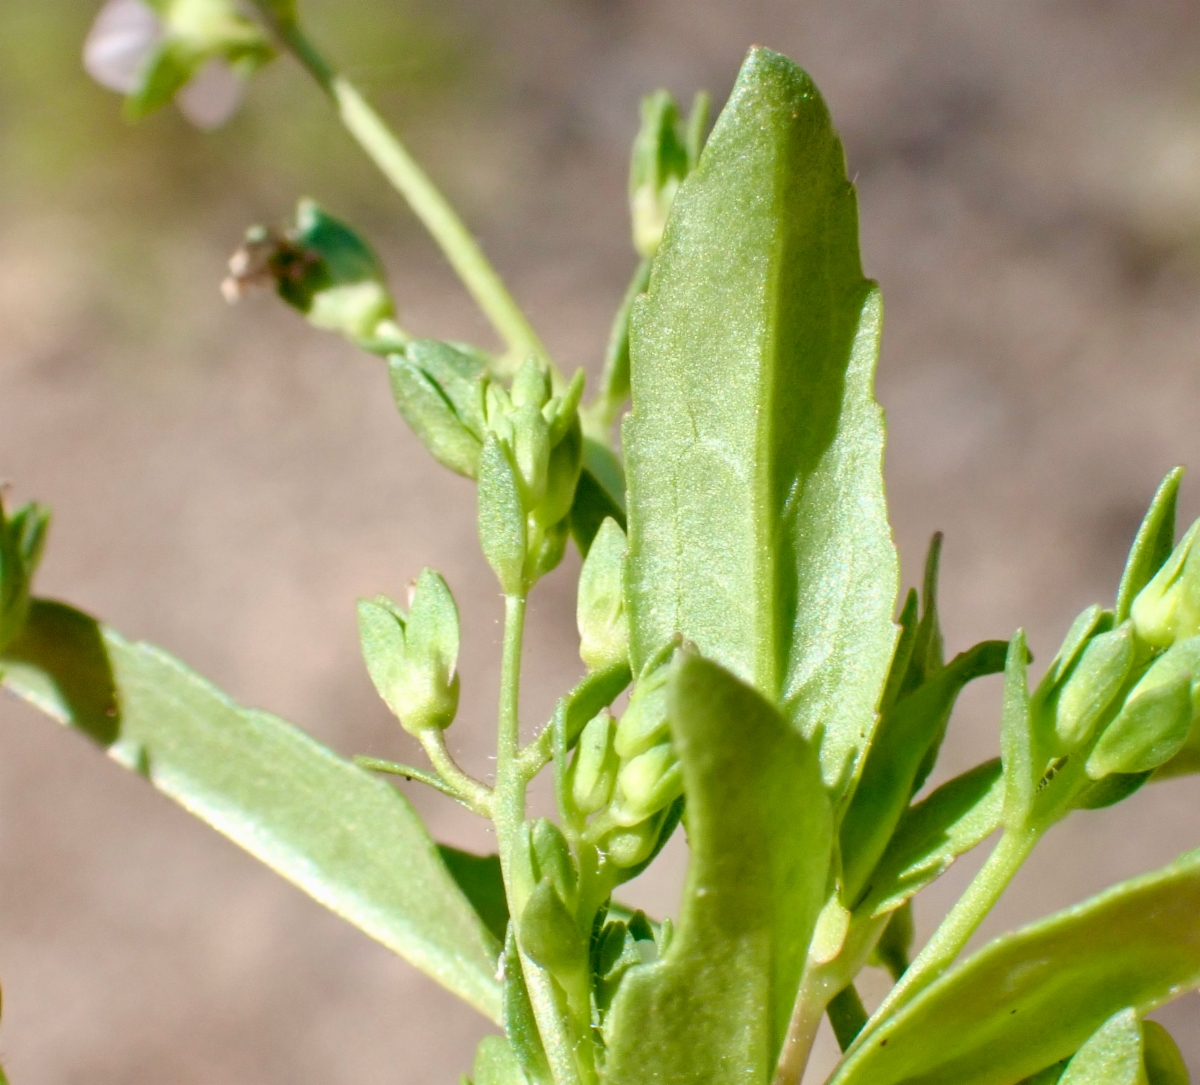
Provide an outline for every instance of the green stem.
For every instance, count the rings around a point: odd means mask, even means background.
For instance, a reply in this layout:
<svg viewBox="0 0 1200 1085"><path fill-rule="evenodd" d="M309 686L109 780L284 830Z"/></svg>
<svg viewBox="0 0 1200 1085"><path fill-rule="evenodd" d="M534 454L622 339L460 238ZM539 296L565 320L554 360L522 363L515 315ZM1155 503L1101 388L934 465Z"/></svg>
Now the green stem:
<svg viewBox="0 0 1200 1085"><path fill-rule="evenodd" d="M402 777L407 780L421 782L470 807L470 803L453 787L437 776L415 767L404 764L357 754L353 759L356 766L368 770Z"/></svg>
<svg viewBox="0 0 1200 1085"><path fill-rule="evenodd" d="M800 1085L827 1005L833 992L827 990L827 984L823 976L809 966L802 980L773 1079L772 1085Z"/></svg>
<svg viewBox="0 0 1200 1085"><path fill-rule="evenodd" d="M474 811L485 816L490 816L492 794L489 788L463 771L448 750L444 730L424 731L420 737L423 748L442 780L457 792L461 800Z"/></svg>
<svg viewBox="0 0 1200 1085"><path fill-rule="evenodd" d="M402 196L432 236L467 289L507 345L512 370L531 354L549 360L544 347L524 314L462 220L397 137L355 87L328 64L294 21L280 19L265 0L256 0L259 8L272 26L280 40L332 100L345 127ZM562 379L552 367L557 383Z"/></svg>
<svg viewBox="0 0 1200 1085"><path fill-rule="evenodd" d="M527 780L520 763L519 724L520 669L526 604L524 594L505 597L505 620L500 691L496 778L492 806L506 894L511 914L516 920L521 914L533 888L525 840L525 811ZM584 1085L575 1057L570 1025L551 976L519 949L520 938L518 925L519 962L509 962L509 966L521 968L555 1085Z"/></svg>
<svg viewBox="0 0 1200 1085"><path fill-rule="evenodd" d="M1025 829L1020 831L1006 830L981 870L873 1016L873 1023L882 1021L939 977L953 962L1007 887L1040 838L1040 831Z"/></svg>
<svg viewBox="0 0 1200 1085"><path fill-rule="evenodd" d="M868 1016L855 986L851 983L830 1001L827 1012L839 1046L843 1052L848 1049L867 1022Z"/></svg>

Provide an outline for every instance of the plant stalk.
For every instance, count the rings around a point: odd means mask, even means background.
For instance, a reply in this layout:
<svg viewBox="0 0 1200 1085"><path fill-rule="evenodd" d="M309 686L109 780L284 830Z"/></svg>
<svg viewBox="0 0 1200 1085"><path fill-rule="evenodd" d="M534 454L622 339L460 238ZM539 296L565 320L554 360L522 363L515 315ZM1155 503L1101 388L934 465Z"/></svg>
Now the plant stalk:
<svg viewBox="0 0 1200 1085"><path fill-rule="evenodd" d="M872 1025L883 1021L935 980L950 966L1000 897L1040 838L1041 831L1023 829L1006 831L970 885L872 1017ZM872 1030L869 1026L859 1038L859 1044Z"/></svg>
<svg viewBox="0 0 1200 1085"><path fill-rule="evenodd" d="M514 923L519 920L533 888L525 837L525 809L527 781L520 762L519 717L520 672L526 601L524 594L505 596L505 619L499 707L496 782L492 798L493 821L496 829L506 896ZM521 967L546 1056L556 1085L584 1085L576 1062L570 1027L551 977L521 950L518 924L518 961L508 961L508 967Z"/></svg>
<svg viewBox="0 0 1200 1085"><path fill-rule="evenodd" d="M488 787L462 770L451 754L447 746L445 732L440 729L422 732L421 743L426 753L441 779L456 793L456 797L476 813L486 816L491 814L491 792Z"/></svg>
<svg viewBox="0 0 1200 1085"><path fill-rule="evenodd" d="M257 6L272 27L283 46L295 57L332 101L344 126L404 199L428 231L478 305L507 346L506 369L513 370L530 355L549 360L543 344L474 237L436 186L357 88L330 66L294 20L282 20L265 0L256 0ZM552 365L551 370L557 386L564 382Z"/></svg>
<svg viewBox="0 0 1200 1085"><path fill-rule="evenodd" d="M829 990L825 977L820 974L820 970L808 967L802 980L771 1085L800 1085L827 1005L834 992Z"/></svg>

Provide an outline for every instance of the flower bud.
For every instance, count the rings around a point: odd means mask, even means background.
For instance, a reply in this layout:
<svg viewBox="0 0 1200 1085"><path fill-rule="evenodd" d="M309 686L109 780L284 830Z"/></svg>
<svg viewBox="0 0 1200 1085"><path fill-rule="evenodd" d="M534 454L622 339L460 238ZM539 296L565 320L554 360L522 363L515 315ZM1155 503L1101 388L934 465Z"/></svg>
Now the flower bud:
<svg viewBox="0 0 1200 1085"><path fill-rule="evenodd" d="M534 521L530 527L529 534L530 544L525 566L526 582L531 585L556 568L564 556L569 536L569 521L565 518L545 529Z"/></svg>
<svg viewBox="0 0 1200 1085"><path fill-rule="evenodd" d="M533 511L533 516L539 524L547 527L565 520L572 508L581 472L583 439L580 419L576 414L558 442L553 444L554 430L550 430L552 446L547 466L545 487L540 501Z"/></svg>
<svg viewBox="0 0 1200 1085"><path fill-rule="evenodd" d="M1188 531L1164 564L1133 601L1131 613L1135 629L1140 638L1152 646L1164 648L1200 633L1200 552L1193 552L1200 524L1199 519Z"/></svg>
<svg viewBox="0 0 1200 1085"><path fill-rule="evenodd" d="M615 743L616 750L624 763L669 738L667 682L669 678L669 668L662 666L641 679L635 686L629 704L618 725Z"/></svg>
<svg viewBox="0 0 1200 1085"><path fill-rule="evenodd" d="M25 505L7 519L0 500L0 650L4 649L20 632L28 615L32 579L40 560L51 515L46 507L32 503Z"/></svg>
<svg viewBox="0 0 1200 1085"><path fill-rule="evenodd" d="M548 368L533 358L528 358L522 363L513 379L510 395L512 404L515 408L532 407L540 411L547 404L551 397L551 381Z"/></svg>
<svg viewBox="0 0 1200 1085"><path fill-rule="evenodd" d="M666 742L637 755L622 765L617 778L617 795L612 807L612 817L621 826L633 826L650 817L668 805L683 793L682 769L670 743Z"/></svg>
<svg viewBox="0 0 1200 1085"><path fill-rule="evenodd" d="M519 926L519 939L521 947L534 962L556 975L564 975L584 966L586 962L586 945L570 912L548 877L540 880L531 894L521 914Z"/></svg>
<svg viewBox="0 0 1200 1085"><path fill-rule="evenodd" d="M534 880L548 879L563 902L572 907L576 901L578 877L569 846L562 832L557 825L545 818L538 818L530 825L530 854Z"/></svg>
<svg viewBox="0 0 1200 1085"><path fill-rule="evenodd" d="M478 475L478 524L481 546L505 593L511 596L521 594L526 586L525 568L527 545L527 525L515 468L505 444L492 432L487 436L480 455Z"/></svg>
<svg viewBox="0 0 1200 1085"><path fill-rule="evenodd" d="M597 533L584 561L578 584L577 622L581 640L580 655L588 670L599 671L627 660L629 653L628 619L624 607L624 563L627 540L625 534L615 520L606 517Z"/></svg>
<svg viewBox="0 0 1200 1085"><path fill-rule="evenodd" d="M1114 773L1138 773L1153 770L1176 754L1186 741L1197 714L1196 699L1193 695L1193 684L1200 675L1200 635L1177 644L1160 657L1132 690L1119 714L1103 732L1087 761L1086 770L1089 777L1097 780Z"/></svg>
<svg viewBox="0 0 1200 1085"><path fill-rule="evenodd" d="M616 868L626 869L635 867L644 862L651 854L658 843L661 830L661 818L653 818L642 822L630 828L619 828L609 833L600 844L607 858Z"/></svg>
<svg viewBox="0 0 1200 1085"><path fill-rule="evenodd" d="M408 614L385 596L359 603L359 620L364 658L376 689L408 733L419 737L423 731L446 728L453 720L457 709L460 683L456 668L459 645L459 626L456 606L446 584L438 574L426 568L418 580Z"/></svg>
<svg viewBox="0 0 1200 1085"><path fill-rule="evenodd" d="M641 105L642 122L632 153L629 188L634 247L642 257L651 257L657 252L674 198L689 168L688 150L680 134L680 119L677 103L668 92L660 90L644 98Z"/></svg>
<svg viewBox="0 0 1200 1085"><path fill-rule="evenodd" d="M1130 623L1124 622L1118 629L1095 636L1088 643L1058 694L1055 710L1055 731L1067 751L1076 749L1090 739L1095 727L1126 681L1134 661L1134 640Z"/></svg>
<svg viewBox="0 0 1200 1085"><path fill-rule="evenodd" d="M577 810L584 815L594 814L607 806L612 797L620 762L613 745L616 729L616 724L609 709L604 709L586 725L580 735L574 758L568 772L568 781L571 798Z"/></svg>

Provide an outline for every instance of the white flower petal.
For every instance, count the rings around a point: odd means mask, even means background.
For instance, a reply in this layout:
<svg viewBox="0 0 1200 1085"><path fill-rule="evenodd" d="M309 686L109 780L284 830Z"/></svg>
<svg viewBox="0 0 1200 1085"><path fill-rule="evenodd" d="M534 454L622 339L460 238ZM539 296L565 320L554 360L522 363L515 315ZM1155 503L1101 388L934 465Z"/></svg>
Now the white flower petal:
<svg viewBox="0 0 1200 1085"><path fill-rule="evenodd" d="M84 43L83 64L87 73L101 85L122 93L129 93L135 89L144 64L163 37L163 26L157 14L142 0L108 0L96 16Z"/></svg>
<svg viewBox="0 0 1200 1085"><path fill-rule="evenodd" d="M187 85L176 96L176 103L186 118L199 128L208 129L218 127L230 118L240 102L245 82L221 59L212 59L206 63Z"/></svg>

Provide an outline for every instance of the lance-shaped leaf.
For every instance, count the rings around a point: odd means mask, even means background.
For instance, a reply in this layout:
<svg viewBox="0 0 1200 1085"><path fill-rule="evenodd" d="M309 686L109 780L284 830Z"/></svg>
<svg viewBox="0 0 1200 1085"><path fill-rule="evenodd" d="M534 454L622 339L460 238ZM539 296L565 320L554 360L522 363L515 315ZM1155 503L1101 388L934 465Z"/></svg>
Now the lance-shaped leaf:
<svg viewBox="0 0 1200 1085"><path fill-rule="evenodd" d="M1177 494L1184 472L1183 467L1176 467L1165 477L1153 499L1132 546L1119 588L1114 621L1118 624L1129 617L1133 600L1169 557L1174 546Z"/></svg>
<svg viewBox="0 0 1200 1085"><path fill-rule="evenodd" d="M402 956L494 1020L500 1021L500 991L495 975L499 946L451 875L415 811L398 790L341 759L290 724L267 713L240 708L210 684L158 649L126 640L79 611L55 602L34 603L25 631L0 659L4 685L44 712L94 739L117 761L146 777L154 786L326 906Z"/></svg>
<svg viewBox="0 0 1200 1085"><path fill-rule="evenodd" d="M881 323L880 295L863 276L858 252L856 198L826 106L809 77L789 60L763 48L751 53L693 172L678 192L645 296L635 306L631 342L634 408L625 425L629 488L629 594L634 672L677 632L777 703L805 735L819 742L824 781L836 791L846 787L870 729L894 646L897 561L886 517L882 474L883 416L871 392Z"/></svg>
<svg viewBox="0 0 1200 1085"><path fill-rule="evenodd" d="M1003 669L1007 645L998 641L986 641L962 653L904 698L880 721L867 754L861 776L842 823L840 834L846 904L856 903L920 782L919 775L931 749L939 745L958 694L971 680Z"/></svg>
<svg viewBox="0 0 1200 1085"><path fill-rule="evenodd" d="M944 873L957 858L980 844L999 826L1004 794L1004 786L999 759L984 763L941 786L921 802L906 810L872 875L865 899L856 906L856 914L868 917L884 915L894 910Z"/></svg>
<svg viewBox="0 0 1200 1085"><path fill-rule="evenodd" d="M679 925L661 962L633 968L625 975L604 1026L608 1048L607 1079L613 1085L641 1085L651 1078L674 1085L725 1085L768 1081L783 1040L810 938L825 894L832 837L832 817L814 749L762 696L710 661L686 654L676 665L670 688L670 731L683 768L691 858Z"/></svg>
<svg viewBox="0 0 1200 1085"><path fill-rule="evenodd" d="M1024 1078L1076 1052L1112 1015L1128 1007L1142 1014L1200 984L1200 850L1184 856L1166 868L1115 887L1090 900L995 941L930 985L891 1017L864 1032L831 1082L835 1085L1002 1085Z"/></svg>
<svg viewBox="0 0 1200 1085"><path fill-rule="evenodd" d="M1136 1012L1130 1008L1114 1015L1092 1035L1071 1059L1059 1081L1063 1085L1148 1085L1143 1059L1143 1040L1141 1023Z"/></svg>

